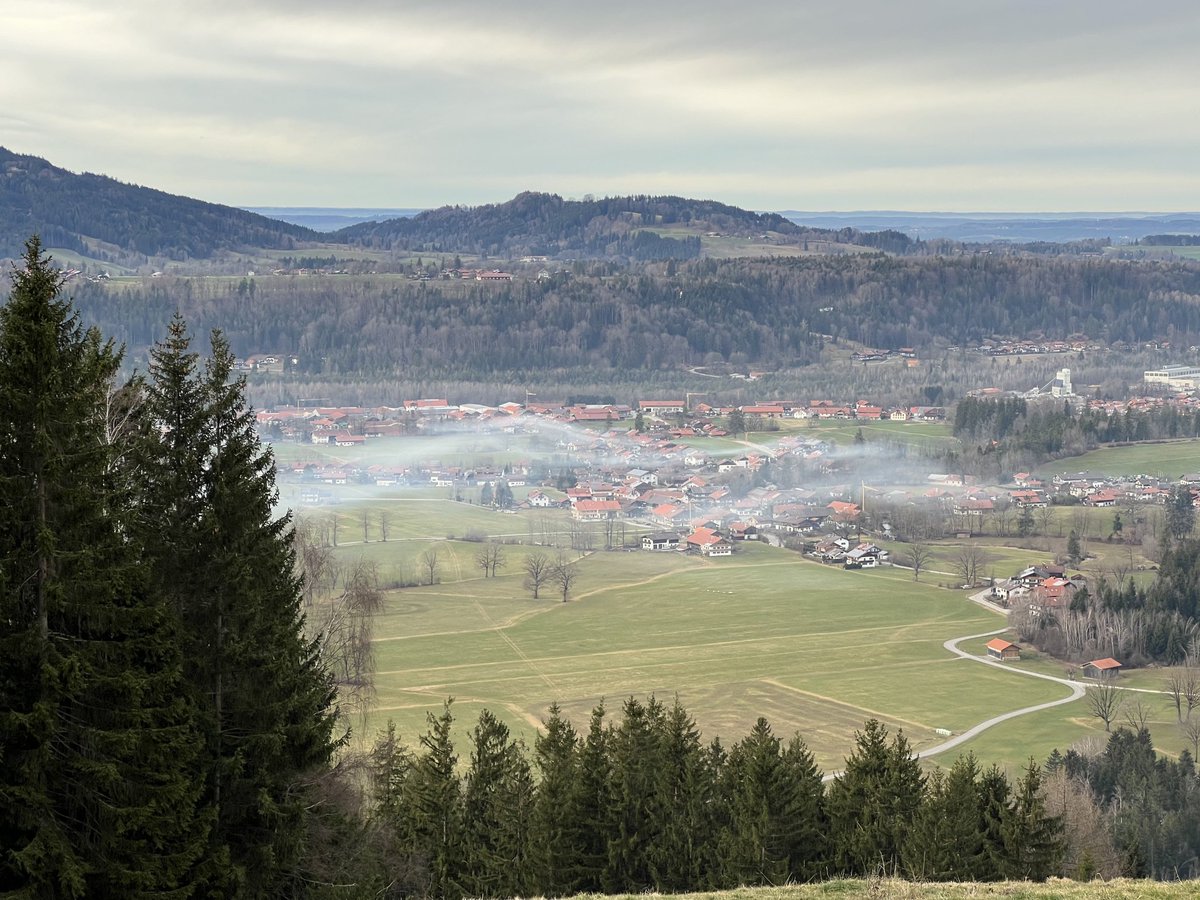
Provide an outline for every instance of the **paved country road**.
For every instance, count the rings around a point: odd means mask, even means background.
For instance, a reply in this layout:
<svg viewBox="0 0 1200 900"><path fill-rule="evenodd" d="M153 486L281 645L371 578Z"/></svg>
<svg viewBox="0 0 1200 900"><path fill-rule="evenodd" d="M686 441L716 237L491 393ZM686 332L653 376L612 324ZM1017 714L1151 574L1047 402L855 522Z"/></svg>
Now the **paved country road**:
<svg viewBox="0 0 1200 900"><path fill-rule="evenodd" d="M946 641L943 646L952 653L964 659L999 668L1007 672L1059 683L1071 690L1069 696L1056 700L1018 709L990 718L943 742L921 751L917 755L919 759L934 756L952 749L972 739L984 731L1005 721L1082 699L1086 692L1086 687L1079 683L1056 677L1009 667L1000 662L971 654L957 647L960 642L1001 634L1008 628L1001 628L992 631L955 638ZM842 771L825 774L823 781L830 781L840 776Z"/></svg>

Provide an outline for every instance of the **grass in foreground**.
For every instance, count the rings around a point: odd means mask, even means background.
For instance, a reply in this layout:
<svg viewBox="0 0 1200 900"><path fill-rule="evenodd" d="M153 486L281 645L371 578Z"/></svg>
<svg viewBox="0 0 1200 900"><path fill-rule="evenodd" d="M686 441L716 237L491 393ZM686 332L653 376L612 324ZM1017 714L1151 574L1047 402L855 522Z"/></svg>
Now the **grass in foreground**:
<svg viewBox="0 0 1200 900"><path fill-rule="evenodd" d="M1024 882L972 883L924 883L890 879L840 879L807 885L792 885L775 888L743 888L730 891L671 895L682 900L819 900L838 897L847 900L963 900L967 898L1008 898L1012 900L1173 900L1195 897L1196 884L1187 882L1168 883L1143 880L1120 879L1109 881L1079 882L1054 878L1043 884ZM646 898L657 894L641 894L617 896ZM597 898L602 895L578 895Z"/></svg>

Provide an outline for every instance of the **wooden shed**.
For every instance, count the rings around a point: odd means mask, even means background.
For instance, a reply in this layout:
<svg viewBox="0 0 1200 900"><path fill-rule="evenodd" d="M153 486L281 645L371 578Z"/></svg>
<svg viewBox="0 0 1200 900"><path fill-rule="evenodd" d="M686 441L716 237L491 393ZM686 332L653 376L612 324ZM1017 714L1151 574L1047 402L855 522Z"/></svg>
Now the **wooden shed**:
<svg viewBox="0 0 1200 900"><path fill-rule="evenodd" d="M1003 661L1016 660L1020 660L1020 649L1018 645L1001 638L995 638L986 645L987 653L990 658Z"/></svg>
<svg viewBox="0 0 1200 900"><path fill-rule="evenodd" d="M1083 676L1090 679L1104 680L1117 677L1122 666L1120 662L1112 658L1105 658L1091 661L1081 666Z"/></svg>

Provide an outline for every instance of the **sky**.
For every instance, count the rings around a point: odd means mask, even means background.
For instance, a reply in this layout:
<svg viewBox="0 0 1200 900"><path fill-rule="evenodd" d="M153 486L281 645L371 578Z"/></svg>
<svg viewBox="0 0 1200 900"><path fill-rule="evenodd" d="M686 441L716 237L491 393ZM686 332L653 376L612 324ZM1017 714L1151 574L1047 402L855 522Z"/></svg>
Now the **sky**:
<svg viewBox="0 0 1200 900"><path fill-rule="evenodd" d="M1160 0L1142 7L1124 0L855 0L605 0L436 0L119 0L0 0L0 145L62 166L215 202L243 206L415 207L501 202L526 189L571 196L669 193L717 200L757 210L1074 211L1200 211L1200 1Z"/></svg>

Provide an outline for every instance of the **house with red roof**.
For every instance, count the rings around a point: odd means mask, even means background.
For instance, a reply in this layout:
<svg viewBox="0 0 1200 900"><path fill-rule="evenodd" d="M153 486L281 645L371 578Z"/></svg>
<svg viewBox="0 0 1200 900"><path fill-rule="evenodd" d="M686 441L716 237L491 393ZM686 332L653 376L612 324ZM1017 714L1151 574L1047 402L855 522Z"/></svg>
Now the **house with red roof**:
<svg viewBox="0 0 1200 900"><path fill-rule="evenodd" d="M988 657L994 659L1002 661L1020 660L1020 648L1016 644L1000 638L995 638L987 643L986 648Z"/></svg>
<svg viewBox="0 0 1200 900"><path fill-rule="evenodd" d="M688 551L696 551L705 556L711 557L732 555L732 544L713 529L705 527L698 527L685 539Z"/></svg>
<svg viewBox="0 0 1200 900"><path fill-rule="evenodd" d="M623 515L620 503L615 500L589 500L578 500L572 507L572 518L579 521L601 521L621 518Z"/></svg>
<svg viewBox="0 0 1200 900"><path fill-rule="evenodd" d="M1122 666L1120 662L1110 657L1091 661L1083 664L1081 668L1083 677L1095 680L1108 680L1118 676Z"/></svg>

